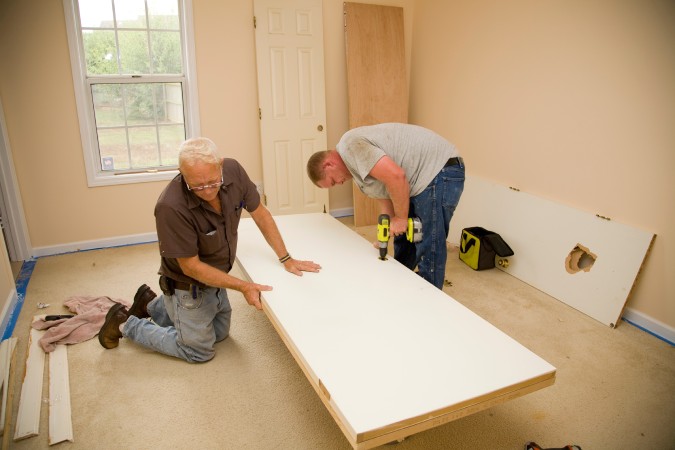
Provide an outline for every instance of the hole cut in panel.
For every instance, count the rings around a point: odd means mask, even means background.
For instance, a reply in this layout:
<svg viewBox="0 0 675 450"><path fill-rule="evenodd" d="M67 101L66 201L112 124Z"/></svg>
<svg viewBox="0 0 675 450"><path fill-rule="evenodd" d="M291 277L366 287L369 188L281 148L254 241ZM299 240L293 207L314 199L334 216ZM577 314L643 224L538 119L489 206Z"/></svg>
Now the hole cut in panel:
<svg viewBox="0 0 675 450"><path fill-rule="evenodd" d="M565 261L565 268L568 273L573 274L580 272L580 271L589 272L597 259L597 256L584 246L578 243L569 253Z"/></svg>

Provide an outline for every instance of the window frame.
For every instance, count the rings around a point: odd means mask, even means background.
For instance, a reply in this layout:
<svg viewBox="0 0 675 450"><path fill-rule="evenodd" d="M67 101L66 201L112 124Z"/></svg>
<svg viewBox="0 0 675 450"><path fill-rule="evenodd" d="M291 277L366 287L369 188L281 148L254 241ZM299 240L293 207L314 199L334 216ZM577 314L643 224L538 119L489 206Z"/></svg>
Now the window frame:
<svg viewBox="0 0 675 450"><path fill-rule="evenodd" d="M93 100L90 87L92 83L87 78L85 57L79 15L78 0L63 0L75 95L82 147L88 186L93 187L170 180L178 173L177 168L139 170L131 172L127 171L103 171L101 167ZM181 48L183 56L184 77L183 94L184 124L187 138L200 135L200 125L196 70L192 7L192 0L178 0L179 16L181 27ZM142 76L142 81L147 83L158 82L157 78L150 75ZM139 78L128 76L134 82L139 82Z"/></svg>

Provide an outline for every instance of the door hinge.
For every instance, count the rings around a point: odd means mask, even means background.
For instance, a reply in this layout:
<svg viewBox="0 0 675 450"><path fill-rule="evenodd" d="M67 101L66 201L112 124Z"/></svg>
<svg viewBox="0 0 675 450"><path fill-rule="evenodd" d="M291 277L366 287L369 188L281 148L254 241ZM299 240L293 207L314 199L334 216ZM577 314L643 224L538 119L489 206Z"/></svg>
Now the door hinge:
<svg viewBox="0 0 675 450"><path fill-rule="evenodd" d="M253 17L253 21L254 29L258 28L257 27L257 20L256 16Z"/></svg>
<svg viewBox="0 0 675 450"><path fill-rule="evenodd" d="M263 202L264 206L267 206L267 198L266 194L263 194Z"/></svg>
<svg viewBox="0 0 675 450"><path fill-rule="evenodd" d="M259 108L259 120L263 119L262 118L262 115L261 108Z"/></svg>

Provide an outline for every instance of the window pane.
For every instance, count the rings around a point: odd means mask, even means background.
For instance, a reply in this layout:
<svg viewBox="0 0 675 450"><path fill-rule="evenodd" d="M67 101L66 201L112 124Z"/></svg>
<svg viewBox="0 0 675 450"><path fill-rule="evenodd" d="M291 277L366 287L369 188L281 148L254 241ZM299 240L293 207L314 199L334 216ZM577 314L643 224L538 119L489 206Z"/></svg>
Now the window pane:
<svg viewBox="0 0 675 450"><path fill-rule="evenodd" d="M87 75L118 74L117 55L114 32L112 31L101 31L85 30L83 33L83 43L85 55L87 71Z"/></svg>
<svg viewBox="0 0 675 450"><path fill-rule="evenodd" d="M161 164L164 166L178 166L178 150L179 146L185 139L185 129L183 125L172 125L170 126L163 126L159 128L160 149L161 155Z"/></svg>
<svg viewBox="0 0 675 450"><path fill-rule="evenodd" d="M135 127L129 129L129 138L132 164L131 165L133 169L156 167L160 165L156 129L155 127Z"/></svg>
<svg viewBox="0 0 675 450"><path fill-rule="evenodd" d="M152 49L153 73L160 74L182 74L181 47L180 36L179 32L151 31L150 34Z"/></svg>
<svg viewBox="0 0 675 450"><path fill-rule="evenodd" d="M94 110L97 127L125 126L124 113L124 107L121 92L122 85L110 84L99 84L92 86L92 95L94 103Z"/></svg>
<svg viewBox="0 0 675 450"><path fill-rule="evenodd" d="M178 5L176 0L148 0L149 27L152 29L178 30L180 25L178 15Z"/></svg>
<svg viewBox="0 0 675 450"><path fill-rule="evenodd" d="M107 27L111 28L113 25L112 2L111 0L79 0L79 6L81 25L83 27Z"/></svg>
<svg viewBox="0 0 675 450"><path fill-rule="evenodd" d="M145 13L145 5L144 0L114 0L115 8L115 14L118 28L147 28L147 25Z"/></svg>
<svg viewBox="0 0 675 450"><path fill-rule="evenodd" d="M119 31L118 35L120 50L121 73L125 74L146 74L150 73L148 40L146 31Z"/></svg>
<svg viewBox="0 0 675 450"><path fill-rule="evenodd" d="M155 124L155 104L153 96L152 84L128 84L124 86L127 121L129 125L140 125Z"/></svg>
<svg viewBox="0 0 675 450"><path fill-rule="evenodd" d="M181 124L184 122L182 96L182 85L179 83L157 83L155 86L155 98L157 102L157 122L161 124L168 124L177 123Z"/></svg>
<svg viewBox="0 0 675 450"><path fill-rule="evenodd" d="M125 129L98 129L98 138L100 150L101 164L102 170L123 170L129 168L129 161Z"/></svg>

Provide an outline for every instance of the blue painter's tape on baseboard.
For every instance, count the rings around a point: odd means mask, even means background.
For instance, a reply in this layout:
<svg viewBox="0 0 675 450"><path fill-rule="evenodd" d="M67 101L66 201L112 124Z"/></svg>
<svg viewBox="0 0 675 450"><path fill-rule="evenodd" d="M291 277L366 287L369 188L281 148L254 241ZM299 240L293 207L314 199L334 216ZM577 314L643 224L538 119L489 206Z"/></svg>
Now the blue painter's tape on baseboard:
<svg viewBox="0 0 675 450"><path fill-rule="evenodd" d="M2 336L2 341L10 337L11 337L17 321L24 302L27 287L34 269L37 259L31 259L23 262L21 269L16 280L17 300L15 304L11 305L7 312L7 324Z"/></svg>
<svg viewBox="0 0 675 450"><path fill-rule="evenodd" d="M643 326L626 318L627 317L622 317L622 320L651 335L671 345L671 346L675 346L675 342L670 340L663 336L662 336Z"/></svg>

